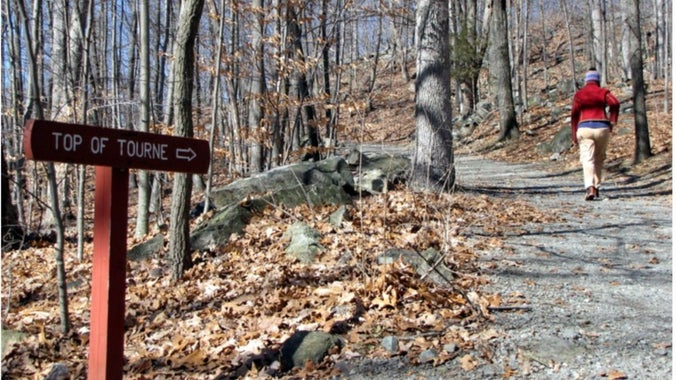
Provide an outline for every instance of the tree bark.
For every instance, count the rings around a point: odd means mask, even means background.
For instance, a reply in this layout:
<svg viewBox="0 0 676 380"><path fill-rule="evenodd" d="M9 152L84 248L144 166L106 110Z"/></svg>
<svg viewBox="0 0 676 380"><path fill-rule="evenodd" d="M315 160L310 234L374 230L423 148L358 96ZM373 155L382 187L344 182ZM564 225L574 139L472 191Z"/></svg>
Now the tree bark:
<svg viewBox="0 0 676 380"><path fill-rule="evenodd" d="M20 23L18 19L18 15L14 12L10 12L5 20L4 24L8 31L9 36L6 40L8 54L5 55L5 59L10 63L11 70L10 91L9 97L11 106L11 118L9 123L5 123L4 127L10 129L8 134L7 129L3 129L3 136L9 137L11 143L6 146L10 149L9 154L19 156L23 145L20 123L21 119L21 110L25 97L24 66L21 57L22 46L21 43ZM18 165L13 174L14 178L12 189L13 197L17 203L17 218L20 223L30 230L30 224L26 223L27 218L23 206L22 189L25 183L25 165ZM11 6L11 0L4 0L3 4L8 10Z"/></svg>
<svg viewBox="0 0 676 380"><path fill-rule="evenodd" d="M576 72L575 55L575 49L573 36L571 28L571 20L569 14L569 9L566 0L560 0L561 7L563 11L566 24L566 28L569 48L569 56L571 68L571 78L577 90L577 76ZM573 90L571 94L572 95L574 94L575 90Z"/></svg>
<svg viewBox="0 0 676 380"><path fill-rule="evenodd" d="M529 15L529 4L528 0L524 1L525 9L522 16L523 28L522 32L523 34L523 40L521 53L522 55L522 78L520 95L524 109L527 110L529 106L528 103L528 90L527 92L528 83L529 53L528 37Z"/></svg>
<svg viewBox="0 0 676 380"><path fill-rule="evenodd" d="M291 61L294 62L294 70L291 76L291 89L293 96L297 101L296 117L290 121L294 124L294 129L301 141L307 141L306 146L306 151L302 158L317 161L319 158L319 132L316 123L315 110L313 105L305 103L309 96L309 91L305 66L305 56L302 41L301 28L299 12L294 4L287 5L287 27L291 43L290 48Z"/></svg>
<svg viewBox="0 0 676 380"><path fill-rule="evenodd" d="M543 3L541 1L539 10L541 15L540 20L541 20L542 44L541 49L543 69L543 81L544 83L543 88L546 89L549 87L549 67L547 45L548 47L547 31L547 27L544 16L545 12Z"/></svg>
<svg viewBox="0 0 676 380"><path fill-rule="evenodd" d="M642 35L640 22L641 18L639 0L632 0L633 7L631 15L627 21L631 30L632 48L632 52L630 60L631 64L631 70L634 108L635 128L635 141L634 162L638 163L652 156L647 117L645 98L645 86L643 74L643 60L642 55L643 51L642 42Z"/></svg>
<svg viewBox="0 0 676 380"><path fill-rule="evenodd" d="M252 75L249 100L249 108L248 121L250 133L249 135L251 146L249 168L251 174L263 171L265 158L264 147L267 134L262 124L264 111L263 106L263 98L265 91L264 52L264 45L263 40L265 25L264 15L265 10L263 0L253 0L252 5L252 9L254 16L254 23L251 30L252 62Z"/></svg>
<svg viewBox="0 0 676 380"><path fill-rule="evenodd" d="M605 20L605 0L590 0L589 4L591 13L592 25L593 64L601 75L601 85L605 86L608 74L607 65L607 45L605 29L606 29Z"/></svg>
<svg viewBox="0 0 676 380"><path fill-rule="evenodd" d="M455 170L453 161L451 98L449 40L449 17L448 2L441 0L419 0L417 4L416 21L417 72L416 79L416 147L412 167L410 186L415 190L449 191L455 183Z"/></svg>
<svg viewBox="0 0 676 380"><path fill-rule="evenodd" d="M192 94L194 79L195 41L204 4L204 0L186 0L181 5L176 42L173 73L175 85L175 94L173 100L173 107L175 111L175 135L183 137L193 137L192 108ZM189 236L189 219L190 203L192 192L192 175L185 173L175 173L172 195L170 236L169 249L173 280L178 281L186 270L192 266Z"/></svg>
<svg viewBox="0 0 676 380"><path fill-rule="evenodd" d="M140 20L139 35L139 47L140 69L139 77L140 91L139 96L140 110L138 130L144 132L148 132L150 124L150 55L149 45L150 43L149 34L149 7L148 0L140 0L139 18ZM144 170L140 170L137 174L138 175L137 214L135 232L135 237L142 237L148 233L149 225L149 210L151 190L150 185L150 176L148 171Z"/></svg>
<svg viewBox="0 0 676 380"><path fill-rule="evenodd" d="M1 233L2 249L15 249L20 247L21 245L23 234L23 229L19 223L17 209L12 200L9 183L9 177L7 163L5 159L4 147L3 146L1 155L2 163L1 183L2 199L2 222Z"/></svg>
<svg viewBox="0 0 676 380"><path fill-rule="evenodd" d="M500 130L498 141L510 140L518 138L519 132L513 98L510 63L509 59L507 29L506 8L506 0L492 0L493 4L493 10L490 30L492 50L491 69L491 74L495 91L498 110L500 117Z"/></svg>
<svg viewBox="0 0 676 380"><path fill-rule="evenodd" d="M215 132L219 123L220 98L221 76L221 72L223 49L224 44L223 42L225 26L225 10L226 0L221 0L218 29L217 48L214 79L212 95L211 129L209 135L209 145L210 163L208 171L204 199L204 205L203 214L206 214L210 208L210 199L213 177L213 168L214 166L213 159Z"/></svg>
<svg viewBox="0 0 676 380"><path fill-rule="evenodd" d="M43 109L39 98L40 92L37 58L38 54L38 36L39 26L42 19L40 0L33 0L32 24L29 20L23 1L16 1L24 27L28 50L28 54L30 86L29 106L26 110L25 119L33 118L38 119L44 119ZM55 259L56 266L58 294L60 306L61 326L63 334L67 334L70 329L69 313L64 258L64 229L59 204L55 169L53 163L49 162L46 164L48 181L51 196L49 201L55 224L57 237Z"/></svg>

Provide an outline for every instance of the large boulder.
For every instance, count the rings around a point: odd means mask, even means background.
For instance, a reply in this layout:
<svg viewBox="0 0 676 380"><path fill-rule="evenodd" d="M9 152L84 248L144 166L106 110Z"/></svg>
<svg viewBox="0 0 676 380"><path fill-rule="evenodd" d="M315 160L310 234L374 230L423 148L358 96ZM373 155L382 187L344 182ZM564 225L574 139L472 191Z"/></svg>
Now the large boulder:
<svg viewBox="0 0 676 380"><path fill-rule="evenodd" d="M351 193L354 189L354 181L349 166L343 158L333 157L317 162L305 162L274 168L266 172L236 181L226 186L213 190L211 194L214 205L217 209L231 206L249 198L266 198L272 204L294 207L303 203L309 203L314 205L329 204L346 204L351 202Z"/></svg>
<svg viewBox="0 0 676 380"><path fill-rule="evenodd" d="M282 371L287 371L294 367L303 367L308 360L318 364L325 357L334 346L340 348L343 344L340 338L331 334L319 331L297 331L282 344L281 349L281 367Z"/></svg>
<svg viewBox="0 0 676 380"><path fill-rule="evenodd" d="M263 200L257 200L256 201L244 202L227 206L215 213L213 217L200 224L193 232L190 238L190 242L192 249L199 250L212 250L216 248L227 244L232 234L238 234L243 231L254 213L261 210L266 206Z"/></svg>
<svg viewBox="0 0 676 380"><path fill-rule="evenodd" d="M140 261L150 257L157 256L164 247L165 240L163 234L157 234L151 239L145 242L136 245L129 249L127 255L127 259L134 261Z"/></svg>
<svg viewBox="0 0 676 380"><path fill-rule="evenodd" d="M362 152L356 149L351 151L347 158L347 162L351 167L356 176L354 181L357 192L364 192L370 194L376 194L385 193L398 183L404 183L408 176L411 166L411 161L406 155L402 154L376 153Z"/></svg>
<svg viewBox="0 0 676 380"><path fill-rule="evenodd" d="M538 145L537 148L540 153L547 154L560 154L567 150L571 148L572 142L572 132L570 126L564 125L549 142L545 142Z"/></svg>
<svg viewBox="0 0 676 380"><path fill-rule="evenodd" d="M315 205L336 204L351 204L354 191L354 181L348 164L343 158L334 157L316 162L305 162L279 167L232 183L212 191L211 198L216 209L213 216L198 226L191 235L191 248L198 250L210 250L227 243L231 235L240 233L255 213L262 211L265 207L276 206L293 207L303 204Z"/></svg>
<svg viewBox="0 0 676 380"><path fill-rule="evenodd" d="M232 234L241 233L254 214L268 207L282 206L290 208L307 203L310 207L320 205L343 205L350 204L354 195L360 193L384 193L396 183L405 182L411 164L409 158L403 154L373 153L361 153L357 151L357 156L352 155L347 161L341 157L334 157L316 162L303 162L276 168L232 183L212 191L211 196L212 202L216 209L213 216L196 227L191 236L191 248L198 250L209 250L227 244ZM316 246L308 244L304 252L314 255ZM298 258L304 263L308 256L304 254Z"/></svg>

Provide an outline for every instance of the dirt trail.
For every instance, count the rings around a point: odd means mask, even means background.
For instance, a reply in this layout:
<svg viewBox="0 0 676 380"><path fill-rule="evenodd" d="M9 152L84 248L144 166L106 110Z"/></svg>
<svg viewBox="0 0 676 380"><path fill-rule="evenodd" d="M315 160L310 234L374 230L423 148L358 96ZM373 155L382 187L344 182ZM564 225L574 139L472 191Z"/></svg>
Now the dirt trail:
<svg viewBox="0 0 676 380"><path fill-rule="evenodd" d="M466 192L526 201L543 210L550 210L561 217L561 222L546 224L530 224L515 226L514 233L504 235L504 249L480 253L483 273L493 282L483 290L501 294L504 304L513 299L530 306L529 310L495 312L495 328L501 336L491 341L489 361L475 353L479 366L471 371L463 371L455 360L438 367L424 366L411 367L399 359L362 362L348 372L351 379L372 378L480 379L495 378L578 379L672 379L672 204L670 191L661 191L660 182L671 181L671 167L661 177L631 184L623 184L609 180L601 190L601 200L584 202L581 171L556 169L552 164L508 164L475 157L457 157L457 182ZM483 238L478 228L476 238Z"/></svg>
<svg viewBox="0 0 676 380"><path fill-rule="evenodd" d="M551 210L563 218L562 222L546 225L520 225L521 232L505 236L506 245L513 253L486 252L482 259L486 263L496 262L486 272L494 282L489 288L505 297L522 295L531 307L530 311L496 313L496 326L506 334L496 342L494 373L484 371L484 375L503 374L507 365L523 375L529 372L537 378L584 379L625 375L631 379L663 379L672 377L672 196L656 190L659 180L626 185L608 181L601 190L601 200L584 202L580 171L547 171L535 165L514 165L461 156L458 160L458 181L471 191L502 197L525 200L543 210ZM666 180L671 181L670 169Z"/></svg>

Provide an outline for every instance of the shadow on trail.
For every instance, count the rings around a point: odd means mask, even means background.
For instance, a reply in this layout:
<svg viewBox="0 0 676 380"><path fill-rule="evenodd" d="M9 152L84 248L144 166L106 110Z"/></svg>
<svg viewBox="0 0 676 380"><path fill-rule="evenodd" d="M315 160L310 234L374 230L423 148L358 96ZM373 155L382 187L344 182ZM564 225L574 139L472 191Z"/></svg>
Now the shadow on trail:
<svg viewBox="0 0 676 380"><path fill-rule="evenodd" d="M460 191L472 194L486 195L504 198L512 198L524 195L542 195L567 194L571 195L579 193L582 194L582 190L574 190L569 188L569 186L562 187L544 186L505 187L493 186L468 186L460 184L459 187Z"/></svg>
<svg viewBox="0 0 676 380"><path fill-rule="evenodd" d="M537 249L537 258L530 259L528 264L513 266L499 266L493 269L487 270L490 274L502 277L506 276L531 280L550 278L556 278L569 279L573 281L581 276L593 276L597 282L605 282L610 283L624 279L630 279L643 287L650 284L659 285L671 283L672 277L670 270L656 270L654 265L645 265L638 267L631 267L636 264L628 257L622 257L619 251L603 255L589 256L558 252L541 246L530 246L526 244L518 244L527 249ZM557 268L546 271L538 270L540 268ZM570 265L561 265L566 262Z"/></svg>
<svg viewBox="0 0 676 380"><path fill-rule="evenodd" d="M485 195L506 198L514 198L520 196L537 195L541 196L560 195L576 195L581 196L585 193L581 185L577 186L571 183L561 184L546 184L534 186L518 186L467 185L460 182L457 187L461 191L471 194ZM662 190L664 184L668 184L669 179L658 179L640 185L601 187L602 198L606 197L612 199L623 199L640 198L658 196L672 196L671 188ZM523 179L544 179L551 176L529 177ZM634 183L635 181L624 182L627 183ZM557 174L550 177L558 176Z"/></svg>
<svg viewBox="0 0 676 380"><path fill-rule="evenodd" d="M513 238L535 236L545 236L566 235L570 234L575 235L585 234L603 238L614 239L616 234L596 234L590 233L595 231L631 229L633 227L646 227L646 221L642 221L640 222L623 223L621 224L617 223L594 227L590 227L582 225L578 228L573 228L553 230L548 230L530 231L518 233L505 233L500 236L507 238ZM489 238L495 237L495 235L478 231L473 231L470 235ZM650 221L656 224L661 224L670 223L670 220L652 219Z"/></svg>

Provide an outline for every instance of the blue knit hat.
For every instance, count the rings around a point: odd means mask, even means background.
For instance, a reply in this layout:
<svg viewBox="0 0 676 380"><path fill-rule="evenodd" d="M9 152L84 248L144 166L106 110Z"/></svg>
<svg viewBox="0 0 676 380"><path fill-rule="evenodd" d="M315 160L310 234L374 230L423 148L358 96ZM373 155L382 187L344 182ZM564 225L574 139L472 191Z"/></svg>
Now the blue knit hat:
<svg viewBox="0 0 676 380"><path fill-rule="evenodd" d="M585 82L592 81L600 82L600 76L598 72L594 70L591 70L587 72L585 76Z"/></svg>

